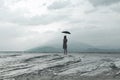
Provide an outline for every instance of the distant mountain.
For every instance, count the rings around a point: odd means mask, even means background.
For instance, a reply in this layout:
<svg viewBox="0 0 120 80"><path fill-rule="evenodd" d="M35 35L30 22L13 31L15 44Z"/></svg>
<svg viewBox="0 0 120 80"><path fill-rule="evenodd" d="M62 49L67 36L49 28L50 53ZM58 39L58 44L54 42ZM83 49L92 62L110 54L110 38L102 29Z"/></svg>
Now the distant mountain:
<svg viewBox="0 0 120 80"><path fill-rule="evenodd" d="M28 50L28 51L37 52L43 52L50 53L59 52L63 52L62 45L60 46L57 45L59 44L54 44L52 45L53 44L46 46L41 46L43 47L39 46ZM68 52L84 52L88 50L89 49L96 49L92 46L87 44L75 42L76 43L72 43L68 44Z"/></svg>
<svg viewBox="0 0 120 80"><path fill-rule="evenodd" d="M30 49L27 51L37 52L48 53L61 52L61 49L52 47L50 46L44 46L42 47L38 47Z"/></svg>
<svg viewBox="0 0 120 80"><path fill-rule="evenodd" d="M69 43L68 46L68 52L74 53L73 52L75 53L82 52L120 52L120 49L100 49L88 44L76 42L72 43ZM46 47L46 45L44 46L40 46L27 50L29 52L35 52L48 53L54 53L63 52L62 45L54 44L50 44L49 46L49 43Z"/></svg>
<svg viewBox="0 0 120 80"><path fill-rule="evenodd" d="M73 52L83 52L89 50L87 49L96 48L93 46L88 44L76 42L72 43L71 42L68 46L68 51Z"/></svg>
<svg viewBox="0 0 120 80"><path fill-rule="evenodd" d="M120 49L104 49L94 48L90 48L85 51L82 52L94 52L107 53L120 53Z"/></svg>

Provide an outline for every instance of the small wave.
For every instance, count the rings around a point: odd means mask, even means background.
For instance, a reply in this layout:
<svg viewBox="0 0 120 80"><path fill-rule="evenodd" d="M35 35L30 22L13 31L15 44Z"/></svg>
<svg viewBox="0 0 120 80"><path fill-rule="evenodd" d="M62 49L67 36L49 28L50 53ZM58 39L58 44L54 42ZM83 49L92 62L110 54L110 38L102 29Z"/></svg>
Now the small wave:
<svg viewBox="0 0 120 80"><path fill-rule="evenodd" d="M26 63L32 61L36 59L42 58L46 58L50 56L51 55L43 55L41 56L37 56L26 59L21 62L24 62Z"/></svg>

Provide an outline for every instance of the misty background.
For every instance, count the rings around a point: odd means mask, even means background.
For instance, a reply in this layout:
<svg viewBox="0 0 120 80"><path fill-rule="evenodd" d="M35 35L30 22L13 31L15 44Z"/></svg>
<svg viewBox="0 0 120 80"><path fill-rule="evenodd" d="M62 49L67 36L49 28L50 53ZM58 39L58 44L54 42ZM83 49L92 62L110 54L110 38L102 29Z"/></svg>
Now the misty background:
<svg viewBox="0 0 120 80"><path fill-rule="evenodd" d="M68 36L69 43L68 41L69 46L70 44L78 47L86 45L94 48L109 49L120 49L120 30L120 0L0 0L0 51L13 50L27 50L36 47L52 46L57 47L57 46L62 48L63 35L65 35L61 33L61 31L66 30L70 31L72 34ZM79 45L74 45L77 44Z"/></svg>

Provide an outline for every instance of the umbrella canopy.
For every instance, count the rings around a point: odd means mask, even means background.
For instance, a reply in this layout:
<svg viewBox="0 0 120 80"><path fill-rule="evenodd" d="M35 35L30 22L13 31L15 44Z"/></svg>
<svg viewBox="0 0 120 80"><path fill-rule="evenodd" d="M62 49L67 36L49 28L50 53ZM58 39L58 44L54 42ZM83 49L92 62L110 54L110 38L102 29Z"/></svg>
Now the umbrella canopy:
<svg viewBox="0 0 120 80"><path fill-rule="evenodd" d="M72 34L68 31L62 31L62 33L68 34Z"/></svg>

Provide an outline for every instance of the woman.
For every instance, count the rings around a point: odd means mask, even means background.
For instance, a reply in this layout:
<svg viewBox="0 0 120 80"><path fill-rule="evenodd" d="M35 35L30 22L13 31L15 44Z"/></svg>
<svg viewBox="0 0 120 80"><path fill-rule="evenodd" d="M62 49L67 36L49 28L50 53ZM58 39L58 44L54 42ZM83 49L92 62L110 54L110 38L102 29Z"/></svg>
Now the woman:
<svg viewBox="0 0 120 80"><path fill-rule="evenodd" d="M64 54L67 55L67 43L68 39L67 41L67 36L64 36L63 43Z"/></svg>

